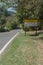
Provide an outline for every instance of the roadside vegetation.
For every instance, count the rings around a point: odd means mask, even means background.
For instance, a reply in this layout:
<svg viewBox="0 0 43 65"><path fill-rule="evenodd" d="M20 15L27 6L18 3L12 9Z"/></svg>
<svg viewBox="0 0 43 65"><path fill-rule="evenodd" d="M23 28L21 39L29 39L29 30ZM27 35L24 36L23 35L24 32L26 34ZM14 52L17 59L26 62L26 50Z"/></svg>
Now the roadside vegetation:
<svg viewBox="0 0 43 65"><path fill-rule="evenodd" d="M6 52L5 51L3 55L2 53L2 56L0 58L0 65L43 65L43 32L42 32L41 32L43 30L43 0L20 0L16 1L16 3L15 1L15 0L14 1L15 3L9 4L11 3L7 3L8 6L5 7L5 6L0 7L0 32L9 31L13 29L19 28L17 27L20 26L24 31L21 32L20 35L11 42L10 46ZM38 26L35 27L34 25L33 27L29 26L25 27L24 24L24 20L38 20L39 24L38 22ZM15 13L10 13L5 9L8 7L12 6L12 4L17 4L18 5L16 9L17 12ZM39 34L36 36L34 35L34 31L36 30L36 34L37 33L38 33ZM5 0L1 0L2 3L4 1L5 3ZM39 33L38 32L39 32L40 31L41 33ZM37 30L39 31L37 32ZM25 34L24 33L25 30ZM26 34L26 36L24 35Z"/></svg>
<svg viewBox="0 0 43 65"><path fill-rule="evenodd" d="M4 65L2 64L7 65L40 65L38 64L43 65L43 53L42 55L43 51L43 34L41 34L38 36L30 36L30 35L29 31L25 37L24 32L25 31L22 31L17 38L14 39L11 43L6 53L5 51L3 55L2 53L2 56L0 58L0 65ZM31 31L31 33L32 33L32 32Z"/></svg>
<svg viewBox="0 0 43 65"><path fill-rule="evenodd" d="M10 30L15 29L18 27L18 24L19 23L17 19L16 13L13 12L9 12L7 10L8 7L10 7L12 5L10 4L10 6L9 6L6 4L6 5L2 4L2 6L0 6L0 32L10 31ZM6 2L0 1L4 3ZM0 4L1 5L1 4Z"/></svg>
<svg viewBox="0 0 43 65"><path fill-rule="evenodd" d="M6 4L8 5L5 6L5 5L0 7L0 11L1 13L0 13L0 31L6 31L17 28L19 22L19 24L24 25L24 20L38 20L39 21L38 26L36 26L36 27L32 28L32 31L34 29L36 30L38 28L38 30L40 30L43 29L43 1L42 0L40 0L39 1L37 0L35 1L35 0L33 0L31 1L31 0L26 0L24 1L24 0L18 0L17 2L16 0L13 2L13 1L11 1L9 0L10 1L0 0L0 2L7 2ZM16 13L10 13L7 11L7 7L10 7L13 6L13 4L17 4L17 7L14 8L16 9L17 12ZM22 27L23 29L27 29L28 30L28 29L31 30L31 27L25 27L26 28ZM10 21L9 21L9 17L10 17ZM9 4L12 3L12 4ZM3 17L5 17L3 18ZM6 20L6 19L8 19ZM15 3L14 2L15 2Z"/></svg>

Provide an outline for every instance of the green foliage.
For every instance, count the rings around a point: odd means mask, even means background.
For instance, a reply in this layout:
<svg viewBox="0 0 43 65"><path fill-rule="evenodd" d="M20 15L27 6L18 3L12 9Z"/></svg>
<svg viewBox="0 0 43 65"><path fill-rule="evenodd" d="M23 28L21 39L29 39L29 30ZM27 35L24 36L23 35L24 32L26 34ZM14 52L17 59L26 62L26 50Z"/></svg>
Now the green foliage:
<svg viewBox="0 0 43 65"><path fill-rule="evenodd" d="M0 20L1 20L0 24L3 25L6 23L6 19L5 16L2 16Z"/></svg>
<svg viewBox="0 0 43 65"><path fill-rule="evenodd" d="M17 28L18 24L18 20L17 17L14 17L14 20L13 18L11 23L12 29L13 29Z"/></svg>
<svg viewBox="0 0 43 65"><path fill-rule="evenodd" d="M23 29L25 31L29 31L29 27L25 27L25 25Z"/></svg>
<svg viewBox="0 0 43 65"><path fill-rule="evenodd" d="M40 23L42 27L43 27L42 23L43 25L43 20L42 22L43 18L43 0L18 0L18 21L19 19L20 23L23 23L23 20L28 19L35 19L36 21L36 19L40 21L41 22L37 24L40 25ZM40 26L39 25L39 27L40 27Z"/></svg>
<svg viewBox="0 0 43 65"><path fill-rule="evenodd" d="M5 31L4 26L5 28L6 21L6 17L2 15L0 19L0 32L1 32Z"/></svg>
<svg viewBox="0 0 43 65"><path fill-rule="evenodd" d="M18 14L20 22L22 19L22 23L24 19L38 19L39 7L40 9L39 5L39 1L37 0L18 0L18 13L20 14Z"/></svg>
<svg viewBox="0 0 43 65"><path fill-rule="evenodd" d="M2 6L1 8L0 6L0 10L2 13L0 16L0 29L1 33L3 31L8 31L12 29L15 29L17 27L18 23L17 17L13 15L15 15L13 12L10 17L10 14L7 10L7 5L6 7Z"/></svg>
<svg viewBox="0 0 43 65"><path fill-rule="evenodd" d="M11 26L11 25L10 21L7 21L5 26L5 30L8 31L12 29Z"/></svg>
<svg viewBox="0 0 43 65"><path fill-rule="evenodd" d="M18 28L17 27L18 23L19 22L13 21L11 25L12 29Z"/></svg>
<svg viewBox="0 0 43 65"><path fill-rule="evenodd" d="M43 0L41 0L40 7L39 15L39 19L43 20Z"/></svg>
<svg viewBox="0 0 43 65"><path fill-rule="evenodd" d="M10 14L5 8L4 14L6 17L10 16Z"/></svg>
<svg viewBox="0 0 43 65"><path fill-rule="evenodd" d="M4 26L0 26L0 32L5 32L6 30L5 31Z"/></svg>
<svg viewBox="0 0 43 65"><path fill-rule="evenodd" d="M16 17L14 18L15 17L10 17L12 18L8 18L10 19L6 21L5 30L9 30L8 31L12 29L16 29L18 25L18 22Z"/></svg>

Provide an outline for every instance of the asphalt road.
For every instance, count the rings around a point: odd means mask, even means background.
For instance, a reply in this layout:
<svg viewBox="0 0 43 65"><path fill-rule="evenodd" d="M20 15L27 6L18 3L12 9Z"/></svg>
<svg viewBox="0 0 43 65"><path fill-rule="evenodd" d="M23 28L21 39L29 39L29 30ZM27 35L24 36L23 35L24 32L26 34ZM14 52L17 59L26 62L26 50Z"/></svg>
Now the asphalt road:
<svg viewBox="0 0 43 65"><path fill-rule="evenodd" d="M4 47L7 42L18 32L21 30L13 30L9 32L0 33L0 50Z"/></svg>

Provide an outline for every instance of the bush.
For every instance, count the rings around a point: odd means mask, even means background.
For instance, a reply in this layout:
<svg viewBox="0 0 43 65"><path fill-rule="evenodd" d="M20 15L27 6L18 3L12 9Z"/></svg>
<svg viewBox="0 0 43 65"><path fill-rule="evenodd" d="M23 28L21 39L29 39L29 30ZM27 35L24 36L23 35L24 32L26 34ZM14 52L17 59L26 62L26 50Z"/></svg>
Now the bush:
<svg viewBox="0 0 43 65"><path fill-rule="evenodd" d="M32 29L28 26L25 26L23 22L22 24L22 28L24 31L28 31Z"/></svg>
<svg viewBox="0 0 43 65"><path fill-rule="evenodd" d="M0 32L5 32L4 26L1 26L0 28Z"/></svg>
<svg viewBox="0 0 43 65"><path fill-rule="evenodd" d="M18 25L18 22L14 21L7 21L5 26L5 30L8 31L13 30L11 29L16 29Z"/></svg>
<svg viewBox="0 0 43 65"><path fill-rule="evenodd" d="M2 15L0 19L0 32L5 32L5 29L4 28L6 23L6 19L4 15Z"/></svg>
<svg viewBox="0 0 43 65"><path fill-rule="evenodd" d="M12 29L16 29L18 25L18 22L14 21L11 23L11 25Z"/></svg>
<svg viewBox="0 0 43 65"><path fill-rule="evenodd" d="M10 21L7 21L5 26L5 30L8 31L12 29L11 26L11 25Z"/></svg>
<svg viewBox="0 0 43 65"><path fill-rule="evenodd" d="M10 14L6 9L4 12L4 16L8 17L9 15L10 17Z"/></svg>
<svg viewBox="0 0 43 65"><path fill-rule="evenodd" d="M24 26L23 30L25 31L29 31L29 27Z"/></svg>
<svg viewBox="0 0 43 65"><path fill-rule="evenodd" d="M16 17L11 16L9 17L5 17L3 14L0 19L0 31L4 32L5 31L9 31L13 29L16 29L18 25L18 21Z"/></svg>

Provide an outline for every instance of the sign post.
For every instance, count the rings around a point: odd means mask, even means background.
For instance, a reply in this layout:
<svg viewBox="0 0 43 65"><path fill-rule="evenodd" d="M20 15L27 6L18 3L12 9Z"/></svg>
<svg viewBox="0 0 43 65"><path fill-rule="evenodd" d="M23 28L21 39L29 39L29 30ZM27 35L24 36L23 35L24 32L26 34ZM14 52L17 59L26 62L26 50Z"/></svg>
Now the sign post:
<svg viewBox="0 0 43 65"><path fill-rule="evenodd" d="M24 20L24 26L27 27L36 27L36 34L37 36L37 32L38 20ZM25 29L25 35L26 37L26 32L27 32Z"/></svg>

